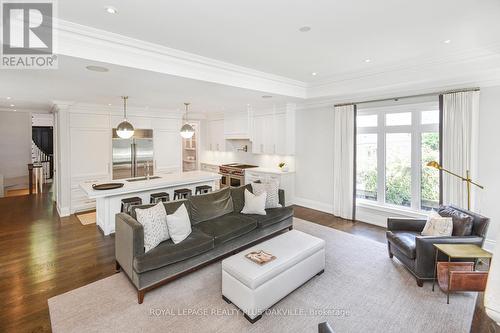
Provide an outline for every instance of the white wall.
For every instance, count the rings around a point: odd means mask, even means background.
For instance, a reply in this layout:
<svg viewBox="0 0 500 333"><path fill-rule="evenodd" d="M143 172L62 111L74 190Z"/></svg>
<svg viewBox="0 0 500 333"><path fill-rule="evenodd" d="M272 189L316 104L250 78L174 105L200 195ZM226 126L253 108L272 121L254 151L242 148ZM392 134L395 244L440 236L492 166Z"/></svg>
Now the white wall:
<svg viewBox="0 0 500 333"><path fill-rule="evenodd" d="M333 179L332 173L333 163L333 153L331 149L333 141L332 125L333 121L333 102L332 105L319 108L297 109L296 136L296 155L295 159L296 171L296 204L332 213ZM481 95L479 123L478 182L486 187L484 191L478 191L478 212L491 218L490 226L485 247L490 250L495 243L496 234L500 232L500 143L500 87L481 88ZM386 227L387 216L404 216L416 218L423 216L415 213L407 213L395 210L388 212L382 212L376 209L364 206L357 206L356 215L359 220Z"/></svg>
<svg viewBox="0 0 500 333"><path fill-rule="evenodd" d="M333 144L333 133L332 129L333 119L333 112L332 107L320 107L322 108L304 109L297 110L296 115L296 181L295 200L297 204L328 212L332 212L333 192L333 152L332 148Z"/></svg>
<svg viewBox="0 0 500 333"><path fill-rule="evenodd" d="M478 196L478 212L491 219L487 239L486 247L491 248L497 235L500 231L499 223L500 223L500 134L500 86L481 88L480 105L479 129L478 176L478 183L484 186L485 190L479 190L476 192Z"/></svg>
<svg viewBox="0 0 500 333"><path fill-rule="evenodd" d="M31 163L31 116L29 112L22 112L0 111L0 173L4 176L6 185L10 184L8 179L26 176L28 175L27 163Z"/></svg>

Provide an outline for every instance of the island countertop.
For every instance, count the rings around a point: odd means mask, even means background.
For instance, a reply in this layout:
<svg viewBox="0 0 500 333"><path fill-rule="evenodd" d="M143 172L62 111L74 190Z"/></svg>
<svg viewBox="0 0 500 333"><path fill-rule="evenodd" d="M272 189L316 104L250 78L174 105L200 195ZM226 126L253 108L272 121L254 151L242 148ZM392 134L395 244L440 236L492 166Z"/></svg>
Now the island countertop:
<svg viewBox="0 0 500 333"><path fill-rule="evenodd" d="M125 185L121 188L110 190L94 190L92 187L93 184L100 184L104 182L84 182L79 184L80 188L84 191L89 199L93 199L113 196L131 193L141 192L160 188L181 186L194 183L219 180L222 177L218 174L204 171L189 171L191 172L171 173L166 174L158 173L152 176L158 176L161 178L129 182L125 179L108 181L111 182L118 183L122 183Z"/></svg>

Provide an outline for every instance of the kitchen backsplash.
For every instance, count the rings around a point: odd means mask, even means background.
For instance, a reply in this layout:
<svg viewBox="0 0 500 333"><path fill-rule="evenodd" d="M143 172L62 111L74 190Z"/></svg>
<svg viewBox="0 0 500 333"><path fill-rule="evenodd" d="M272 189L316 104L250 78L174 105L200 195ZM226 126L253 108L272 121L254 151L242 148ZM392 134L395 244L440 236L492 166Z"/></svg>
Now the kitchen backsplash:
<svg viewBox="0 0 500 333"><path fill-rule="evenodd" d="M265 168L278 168L279 162L284 162L288 165L290 170L295 170L295 156L266 155L260 154L254 154L250 152L236 151L228 151L224 152L214 151L200 151L200 162L215 164L217 165L235 162L257 165L257 166Z"/></svg>

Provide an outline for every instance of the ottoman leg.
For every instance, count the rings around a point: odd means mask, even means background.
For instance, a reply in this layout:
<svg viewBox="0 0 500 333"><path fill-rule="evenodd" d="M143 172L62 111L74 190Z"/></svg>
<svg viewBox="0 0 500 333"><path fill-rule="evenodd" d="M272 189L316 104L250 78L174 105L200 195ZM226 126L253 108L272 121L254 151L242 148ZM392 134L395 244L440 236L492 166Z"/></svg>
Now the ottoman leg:
<svg viewBox="0 0 500 333"><path fill-rule="evenodd" d="M231 304L233 303L227 298L223 295L222 294L222 298L226 303Z"/></svg>
<svg viewBox="0 0 500 333"><path fill-rule="evenodd" d="M259 315L253 319L252 319L246 314L244 314L244 317L252 324L253 324L258 321L258 320L262 318L262 315Z"/></svg>
<svg viewBox="0 0 500 333"><path fill-rule="evenodd" d="M320 276L321 275L324 273L324 269L322 270L316 274L316 276Z"/></svg>

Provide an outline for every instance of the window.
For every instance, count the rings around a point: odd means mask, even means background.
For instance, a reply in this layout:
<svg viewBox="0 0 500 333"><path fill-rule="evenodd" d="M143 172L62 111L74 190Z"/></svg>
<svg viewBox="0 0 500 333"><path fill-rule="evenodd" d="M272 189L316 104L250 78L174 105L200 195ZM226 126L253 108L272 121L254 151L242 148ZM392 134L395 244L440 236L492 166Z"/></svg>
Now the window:
<svg viewBox="0 0 500 333"><path fill-rule="evenodd" d="M357 198L377 203L381 205L391 205L416 210L429 210L438 206L439 200L439 172L425 165L430 161L439 161L439 113L437 103L422 103L416 104L374 109L359 109L357 117L356 182L356 192Z"/></svg>

